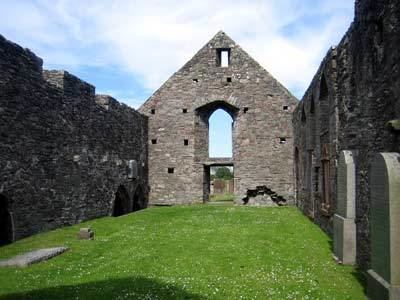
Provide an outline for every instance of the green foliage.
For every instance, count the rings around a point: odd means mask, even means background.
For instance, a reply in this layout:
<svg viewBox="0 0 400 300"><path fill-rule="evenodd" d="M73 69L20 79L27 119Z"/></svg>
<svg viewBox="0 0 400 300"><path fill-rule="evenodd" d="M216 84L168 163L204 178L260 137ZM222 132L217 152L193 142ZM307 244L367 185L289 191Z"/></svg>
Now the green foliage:
<svg viewBox="0 0 400 300"><path fill-rule="evenodd" d="M227 167L219 167L216 172L215 174L215 178L220 179L224 179L226 180L233 179L233 175L229 168Z"/></svg>
<svg viewBox="0 0 400 300"><path fill-rule="evenodd" d="M33 236L0 248L0 258L5 258L34 249L64 245L70 247L69 251L53 259L25 268L0 268L0 299L220 299L364 299L363 289L357 278L358 274L352 267L337 265L332 259L330 238L293 207L265 208L233 206L193 205L191 206L155 207L116 218L107 217ZM95 231L94 241L77 240L78 227L89 227Z"/></svg>

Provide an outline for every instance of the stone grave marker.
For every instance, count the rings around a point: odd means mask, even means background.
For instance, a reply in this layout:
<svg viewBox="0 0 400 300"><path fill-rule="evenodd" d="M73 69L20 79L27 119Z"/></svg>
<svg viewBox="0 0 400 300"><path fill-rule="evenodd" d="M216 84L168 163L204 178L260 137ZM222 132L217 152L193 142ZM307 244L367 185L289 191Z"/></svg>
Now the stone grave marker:
<svg viewBox="0 0 400 300"><path fill-rule="evenodd" d="M368 285L367 294L369 299L391 300L400 299L400 154L396 153L381 153L376 155L372 163L370 172L371 188L370 226L371 232L371 268L368 272Z"/></svg>
<svg viewBox="0 0 400 300"><path fill-rule="evenodd" d="M338 165L337 182L337 210L334 216L334 255L336 260L344 264L354 264L356 257L356 235L355 212L355 197L356 193L355 182L355 166L353 154L351 151L345 150L341 152Z"/></svg>

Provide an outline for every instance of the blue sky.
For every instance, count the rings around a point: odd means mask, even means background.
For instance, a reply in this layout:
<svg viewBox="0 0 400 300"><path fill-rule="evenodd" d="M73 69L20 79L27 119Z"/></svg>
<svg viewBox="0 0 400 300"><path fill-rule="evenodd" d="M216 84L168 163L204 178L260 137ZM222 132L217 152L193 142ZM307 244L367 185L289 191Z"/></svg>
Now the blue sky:
<svg viewBox="0 0 400 300"><path fill-rule="evenodd" d="M228 113L221 109L218 109L210 116L209 121L209 153L210 157L232 157L232 117Z"/></svg>
<svg viewBox="0 0 400 300"><path fill-rule="evenodd" d="M209 40L222 29L297 97L301 98L329 47L338 43L352 21L354 6L353 0L235 0L201 0L131 1L103 0L1 0L0 34L24 47L29 48L44 60L44 67L48 69L65 69L97 87L95 92L109 94L136 109L166 80L199 50ZM230 117L224 119L221 113L216 124L231 123ZM224 146L218 146L213 156L222 156ZM220 135L216 134L215 141L220 141L227 136L220 130Z"/></svg>

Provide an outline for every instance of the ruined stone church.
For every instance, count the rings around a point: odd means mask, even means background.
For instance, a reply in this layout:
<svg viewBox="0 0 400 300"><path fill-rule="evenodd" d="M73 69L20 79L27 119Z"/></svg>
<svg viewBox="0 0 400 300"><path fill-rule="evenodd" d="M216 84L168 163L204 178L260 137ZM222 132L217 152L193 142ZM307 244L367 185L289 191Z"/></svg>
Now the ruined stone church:
<svg viewBox="0 0 400 300"><path fill-rule="evenodd" d="M210 166L234 166L234 192L238 202L246 197L247 191L264 185L286 199L293 200L292 159L292 132L291 115L298 101L289 92L225 33L220 31L189 61L157 90L138 110L149 118L149 200L151 204L160 203L187 203L208 201L210 189ZM217 158L209 157L209 118L216 109L224 109L232 118L233 158Z"/></svg>
<svg viewBox="0 0 400 300"><path fill-rule="evenodd" d="M214 166L233 166L235 203L244 204L254 194L267 191L296 206L333 238L333 254L339 263L355 264L368 272L368 294L371 299L400 299L400 142L400 2L396 0L356 0L354 21L340 43L328 51L302 100L298 101L262 67L223 32L219 32L188 62L156 91L137 111L106 95L96 95L94 87L65 71L43 70L41 58L0 35L0 244L8 243L36 233L106 215L117 216L145 208L150 204L183 204L207 201L210 193L210 168ZM216 109L224 109L232 118L233 157L229 158L210 158L208 148L208 119Z"/></svg>

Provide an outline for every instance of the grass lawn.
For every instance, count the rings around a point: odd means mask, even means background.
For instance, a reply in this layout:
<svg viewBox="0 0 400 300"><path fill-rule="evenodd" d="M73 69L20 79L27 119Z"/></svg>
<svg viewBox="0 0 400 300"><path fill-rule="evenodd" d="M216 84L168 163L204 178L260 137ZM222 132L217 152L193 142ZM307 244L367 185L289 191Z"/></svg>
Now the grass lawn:
<svg viewBox="0 0 400 300"><path fill-rule="evenodd" d="M26 268L0 268L0 299L196 299L364 299L363 287L357 279L357 274L352 267L337 265L332 259L330 246L332 241L294 207L265 208L203 205L194 206L157 207L116 218L107 217L37 235L0 248L0 259L38 248L64 245L70 247L70 251L48 261ZM78 228L90 225L95 232L95 241L76 240Z"/></svg>
<svg viewBox="0 0 400 300"><path fill-rule="evenodd" d="M210 195L210 202L233 202L235 196L232 194L227 193L225 194L216 194Z"/></svg>

